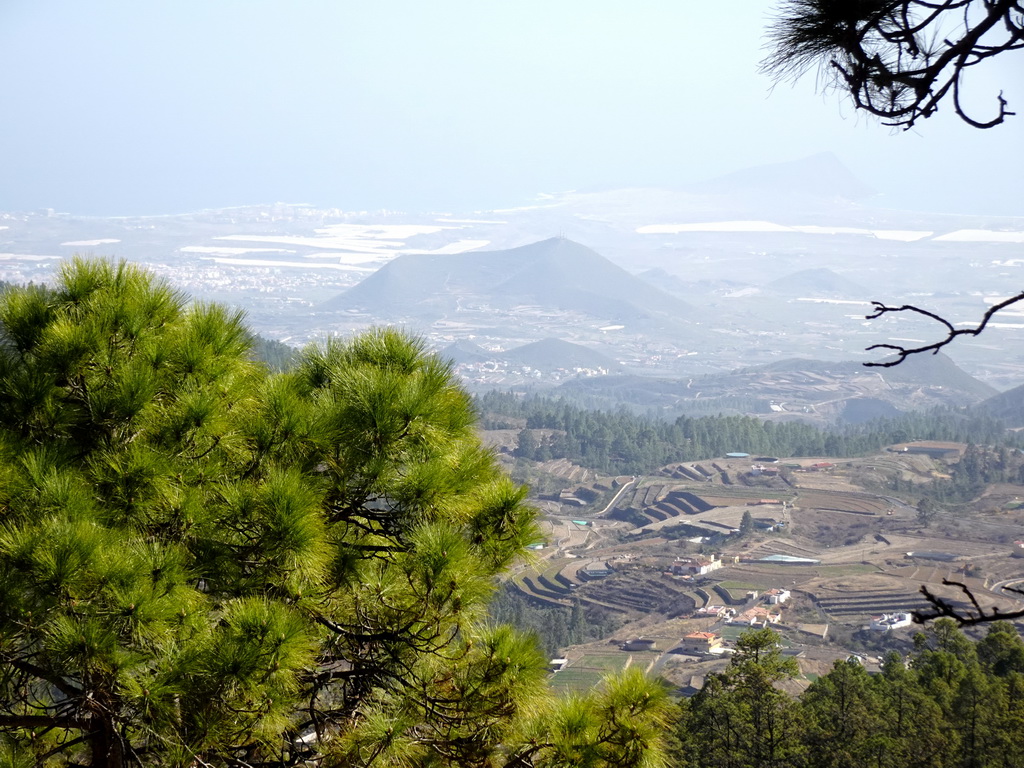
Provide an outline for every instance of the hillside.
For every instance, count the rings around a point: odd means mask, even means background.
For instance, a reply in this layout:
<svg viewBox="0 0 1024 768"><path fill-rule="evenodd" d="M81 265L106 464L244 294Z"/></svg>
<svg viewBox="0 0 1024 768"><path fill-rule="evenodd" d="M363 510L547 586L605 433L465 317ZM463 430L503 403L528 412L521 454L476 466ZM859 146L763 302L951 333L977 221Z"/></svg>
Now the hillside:
<svg viewBox="0 0 1024 768"><path fill-rule="evenodd" d="M443 358L450 360L456 364L477 363L495 359L501 354L491 352L469 340L462 339L454 342L439 350L438 354Z"/></svg>
<svg viewBox="0 0 1024 768"><path fill-rule="evenodd" d="M879 376L891 384L945 388L961 392L975 402L979 402L995 394L994 388L980 381L964 371L948 356L940 353L935 355L925 354L911 356L898 366L890 368L871 368L855 361L835 362L795 358L746 369L736 372L743 374L780 373L795 371L805 371L820 375L849 376L869 374Z"/></svg>
<svg viewBox="0 0 1024 768"><path fill-rule="evenodd" d="M814 197L853 200L859 200L873 195L876 191L859 179L831 152L823 152L793 161L751 167L692 186L690 190L695 192L739 197L761 195L771 198L788 197Z"/></svg>
<svg viewBox="0 0 1024 768"><path fill-rule="evenodd" d="M947 355L941 354L920 354L911 356L898 366L885 369L867 369L879 372L889 383L938 387L961 391L975 399L984 399L992 397L996 392L995 388L975 378L963 370Z"/></svg>
<svg viewBox="0 0 1024 768"><path fill-rule="evenodd" d="M585 346L553 338L548 338L508 350L501 356L507 361L541 370L551 370L561 368L603 368L608 369L618 366L617 362L608 356Z"/></svg>
<svg viewBox="0 0 1024 768"><path fill-rule="evenodd" d="M621 375L593 378L565 383L558 388L559 394L591 407L615 407L621 403L645 411L655 407L665 415L679 414L724 413L774 414L778 418L798 418L817 422L842 421L859 422L879 416L893 416L898 412L941 406L959 407L979 403L993 395L993 388L969 375L946 355L916 355L897 367L887 369L867 368L860 363L794 359L718 374L710 374L685 380Z"/></svg>
<svg viewBox="0 0 1024 768"><path fill-rule="evenodd" d="M756 290L749 283L725 278L712 280L686 280L670 273L661 267L638 273L639 278L671 294L685 298L732 294L745 289Z"/></svg>
<svg viewBox="0 0 1024 768"><path fill-rule="evenodd" d="M1004 421L1008 427L1013 428L1024 427L1024 384L1007 391L995 395L976 406L977 410Z"/></svg>
<svg viewBox="0 0 1024 768"><path fill-rule="evenodd" d="M818 267L799 271L773 280L765 285L763 290L779 295L794 296L837 296L855 299L860 299L870 294L870 289L827 268Z"/></svg>
<svg viewBox="0 0 1024 768"><path fill-rule="evenodd" d="M610 321L629 323L659 319L678 319L692 314L689 305L634 276L586 246L561 238L553 238L521 247L504 250L453 254L411 254L397 257L357 285L321 305L321 310L368 310L381 317L443 317L456 312L507 310L521 306L538 306L543 309L576 312Z"/></svg>

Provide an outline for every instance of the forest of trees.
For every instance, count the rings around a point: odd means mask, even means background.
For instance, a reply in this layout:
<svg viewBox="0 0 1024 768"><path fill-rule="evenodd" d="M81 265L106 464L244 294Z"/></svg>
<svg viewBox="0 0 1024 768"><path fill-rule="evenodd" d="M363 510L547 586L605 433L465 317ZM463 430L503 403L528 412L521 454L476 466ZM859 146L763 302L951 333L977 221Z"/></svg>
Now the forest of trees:
<svg viewBox="0 0 1024 768"><path fill-rule="evenodd" d="M513 626L533 633L546 656L555 657L569 646L602 639L611 635L622 623L622 619L614 612L591 607L585 610L577 600L571 607L535 604L518 589L506 582L496 593L489 606L489 613L495 621Z"/></svg>
<svg viewBox="0 0 1024 768"><path fill-rule="evenodd" d="M782 690L797 674L797 661L782 654L779 636L768 628L741 635L727 671L709 677L699 694L681 702L670 764L682 768L763 768L769 766L812 768L856 768L892 766L903 768L1001 768L1024 765L1024 641L1011 623L991 623L982 639L970 640L951 619L941 618L915 637L913 651L905 658L893 650L884 657L879 674L869 674L858 657L836 662L830 673L819 677L797 698Z"/></svg>
<svg viewBox="0 0 1024 768"><path fill-rule="evenodd" d="M548 657L556 656L569 646L604 639L623 625L622 617L613 611L591 606L585 610L579 601L574 601L571 607L546 604L540 605L528 598L506 581L495 595L488 608L490 615L498 624L507 624L535 635L541 648Z"/></svg>
<svg viewBox="0 0 1024 768"><path fill-rule="evenodd" d="M850 457L878 451L888 445L913 440L944 440L1016 447L1022 443L1017 434L1008 432L1000 421L985 414L946 410L912 413L895 418L827 430L800 422L771 422L748 416L681 417L670 424L622 410L613 412L586 410L565 401L537 396L520 397L510 393L493 392L477 397L475 403L485 427L496 428L525 423L517 455L538 461L563 458L608 474L644 473L673 462L703 460L739 450L753 455ZM549 439L540 440L532 430L555 430Z"/></svg>
<svg viewBox="0 0 1024 768"><path fill-rule="evenodd" d="M886 488L896 493L908 493L922 496L922 500L944 504L961 504L976 498L983 493L986 486L993 483L1005 483L1024 484L1024 454L1018 449L1011 449L1005 445L991 446L980 446L969 442L961 459L950 467L950 475L946 478L935 478L927 483L915 483L894 472Z"/></svg>
<svg viewBox="0 0 1024 768"><path fill-rule="evenodd" d="M447 364L401 333L381 330L262 363L241 317L214 305L194 305L146 272L124 264L80 260L65 266L54 285L9 289L0 303L0 765L173 765L284 766L322 759L337 765L658 766L669 711L666 689L632 669L583 698L554 698L545 683L547 655L569 644L605 637L615 625L573 608L545 612L496 587L500 576L537 537L532 508L477 438L475 409L493 426L524 425L521 453L563 453L595 467L621 471L743 449L752 453L844 455L894 441L925 437L995 443L1006 435L997 420L940 411L833 432L742 417L681 418L670 425L623 412L588 412L558 401L491 393L471 402ZM785 673L742 665L742 651L732 669L682 709L678 760L728 765L745 747L737 730L717 755L712 737L686 743L718 722L703 705L751 707L754 680ZM983 482L1021 472L1019 451L971 446L962 463L963 482ZM771 755L810 754L802 734L776 746L755 743L751 765L781 764ZM798 702L760 690L764 708L754 722L785 722ZM985 694L1009 697L1018 691L988 680ZM978 659L964 667L990 675L979 644Z"/></svg>

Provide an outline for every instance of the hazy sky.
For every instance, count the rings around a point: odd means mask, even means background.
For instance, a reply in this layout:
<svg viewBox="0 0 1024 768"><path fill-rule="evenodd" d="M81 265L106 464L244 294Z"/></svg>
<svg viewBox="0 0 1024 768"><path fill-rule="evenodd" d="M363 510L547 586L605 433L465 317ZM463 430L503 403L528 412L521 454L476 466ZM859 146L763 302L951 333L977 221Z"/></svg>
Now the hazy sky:
<svg viewBox="0 0 1024 768"><path fill-rule="evenodd" d="M1024 215L1024 53L1007 54L971 81L987 109L1000 88L1021 116L994 130L978 131L940 114L909 133L894 134L833 96L816 95L814 79L775 87L757 69L770 2L668 0L360 0L46 0L0 0L0 211L49 207L74 213L105 215L182 212L201 208L281 201L356 209L467 210L522 204L539 192L640 185L681 185L751 166L831 151L894 206Z"/></svg>

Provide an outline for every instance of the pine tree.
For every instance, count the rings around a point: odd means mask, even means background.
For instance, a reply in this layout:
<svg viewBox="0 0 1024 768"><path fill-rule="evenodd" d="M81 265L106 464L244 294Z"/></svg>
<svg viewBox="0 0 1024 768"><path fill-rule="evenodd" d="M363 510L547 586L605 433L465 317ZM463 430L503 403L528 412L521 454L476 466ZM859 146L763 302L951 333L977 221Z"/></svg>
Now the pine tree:
<svg viewBox="0 0 1024 768"><path fill-rule="evenodd" d="M858 768L863 765L884 764L888 752L886 740L882 736L885 724L881 716L881 702L869 675L859 661L853 659L836 661L831 672L815 681L801 698L801 712L803 724L802 740L809 746L806 752L808 765L823 768Z"/></svg>
<svg viewBox="0 0 1024 768"><path fill-rule="evenodd" d="M922 526L927 527L934 518L938 512L937 506L931 498L927 497L922 497L919 501L916 507L917 511L917 520Z"/></svg>
<svg viewBox="0 0 1024 768"><path fill-rule="evenodd" d="M658 747L637 742L658 730L664 696L645 679L623 676L580 704L552 701L544 682L544 660L531 638L485 621L496 578L537 539L534 512L475 436L472 407L449 367L403 334L385 329L305 351L294 371L272 374L249 358L250 335L239 316L216 306L193 305L145 272L124 264L78 261L63 268L54 287L9 290L0 299L0 755L8 762L34 764L54 760L114 768L126 765L289 765L320 758L344 765L531 765L549 762L561 747L560 720L576 705L587 712L583 746L607 765L658 764Z"/></svg>
<svg viewBox="0 0 1024 768"><path fill-rule="evenodd" d="M515 452L515 456L529 459L533 458L539 446L535 431L531 429L524 429L519 431Z"/></svg>
<svg viewBox="0 0 1024 768"><path fill-rule="evenodd" d="M703 689L692 699L681 704L681 714L675 731L686 766L715 766L721 768L754 768L799 764L801 745L795 703L776 686L798 674L797 662L781 655L779 634L768 628L745 632L737 639L736 649L726 673L709 676Z"/></svg>

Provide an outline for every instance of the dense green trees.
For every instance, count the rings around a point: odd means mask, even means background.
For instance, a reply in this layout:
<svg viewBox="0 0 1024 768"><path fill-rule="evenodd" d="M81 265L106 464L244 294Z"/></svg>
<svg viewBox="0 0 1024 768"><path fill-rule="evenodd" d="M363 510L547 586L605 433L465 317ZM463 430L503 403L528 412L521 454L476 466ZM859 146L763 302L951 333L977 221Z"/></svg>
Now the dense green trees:
<svg viewBox="0 0 1024 768"><path fill-rule="evenodd" d="M505 427L514 419L525 420L516 456L538 460L562 458L608 473L644 473L672 462L699 460L722 456L731 451L742 451L757 455L791 456L855 456L877 451L890 444L912 440L948 440L986 444L1019 444L1020 438L1007 432L1001 422L986 415L943 410L907 414L897 418L825 431L801 422L771 422L748 416L681 417L671 423L643 417L624 410L614 412L586 410L566 401L540 397L519 398L511 394L493 392L475 398L485 424L495 428ZM540 441L537 430L553 430L551 437Z"/></svg>
<svg viewBox="0 0 1024 768"><path fill-rule="evenodd" d="M549 657L557 656L567 646L605 639L623 624L621 615L595 607L584 610L578 600L570 607L533 603L516 588L506 582L498 591L489 605L489 613L495 621L513 626L536 635L540 646Z"/></svg>
<svg viewBox="0 0 1024 768"><path fill-rule="evenodd" d="M796 674L796 663L780 654L778 635L767 629L742 635L727 672L709 678L702 692L680 704L675 757L676 765L729 768L788 766L803 768L860 768L864 766L892 766L900 768L982 768L1024 765L1022 678L1024 643L1012 625L1002 622L989 625L986 636L975 642L966 637L951 619L940 619L915 638L915 649L906 660L893 651L885 657L879 674L869 674L857 658L837 661L829 673L816 679L798 698L785 694L779 687Z"/></svg>
<svg viewBox="0 0 1024 768"><path fill-rule="evenodd" d="M790 765L796 756L799 744L794 700L775 686L795 676L798 671L795 661L782 656L777 633L769 629L749 631L739 638L729 669L722 674L710 676L702 690L691 700L681 702L681 716L675 729L679 740L677 762L682 766L720 766L735 768Z"/></svg>
<svg viewBox="0 0 1024 768"><path fill-rule="evenodd" d="M545 691L544 661L531 639L485 619L495 580L537 537L533 511L474 436L472 408L446 365L401 334L385 330L307 350L292 372L272 375L249 359L250 338L239 316L215 306L188 306L176 292L132 266L80 261L65 267L53 287L10 290L0 298L0 762L9 764L284 765L319 757L338 765L563 765L584 754L590 765L654 765L664 694L637 674L624 676L590 698L556 703Z"/></svg>

